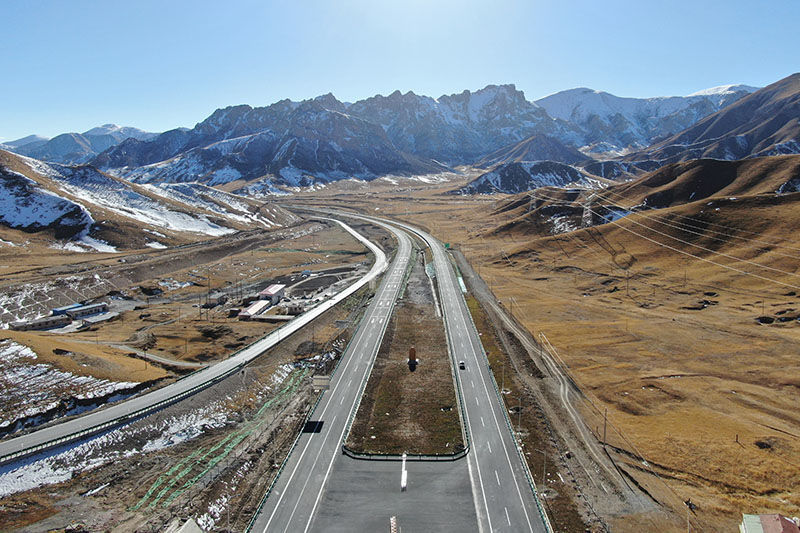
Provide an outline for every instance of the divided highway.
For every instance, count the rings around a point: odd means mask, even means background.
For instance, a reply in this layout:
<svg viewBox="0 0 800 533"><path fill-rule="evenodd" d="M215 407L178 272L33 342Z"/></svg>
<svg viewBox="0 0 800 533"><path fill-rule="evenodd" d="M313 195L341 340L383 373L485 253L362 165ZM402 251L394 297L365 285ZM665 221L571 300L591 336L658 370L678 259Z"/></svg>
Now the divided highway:
<svg viewBox="0 0 800 533"><path fill-rule="evenodd" d="M100 431L183 398L237 371L270 348L361 288L382 273L387 267L387 259L382 250L343 222L335 221L372 251L375 257L375 263L366 275L337 295L291 321L262 339L236 353L228 359L199 371L165 387L123 402L113 404L104 409L18 437L0 441L0 465L22 456L73 441Z"/></svg>
<svg viewBox="0 0 800 533"><path fill-rule="evenodd" d="M396 476L392 463L373 463L355 460L342 455L340 449L349 417L354 415L378 348L407 264L408 238L388 223L417 234L429 245L433 253L442 308L453 359L466 362L465 370L458 370L467 428L471 437L471 448L466 457L468 476L459 477L462 461L414 466L410 479L415 482L414 497L443 502L442 515L458 512L461 501L455 482L471 491L475 514L461 509L461 523L452 522L452 529L465 530L463 519L477 520L466 528L483 532L518 531L549 532L551 528L531 489L526 466L522 463L501 402L494 385L480 339L473 325L451 263L441 243L428 234L410 226L372 217L348 215L382 225L397 235L401 243L396 259L357 335L342 360L331 384L310 419L323 422L321 433L303 434L253 524L252 532L349 531L357 524L377 525L386 512L406 516L404 526L425 531L425 523L409 517L407 492L401 493L394 482L379 481ZM363 486L348 487L346 481L359 480ZM436 474L439 484L426 475L426 470ZM420 501L420 511L426 513L430 510ZM415 494L420 490L436 490L430 494ZM367 486L373 492L365 495Z"/></svg>
<svg viewBox="0 0 800 533"><path fill-rule="evenodd" d="M357 331L343 355L331 379L330 390L324 392L309 419L316 423L315 431L301 434L268 496L251 524L251 532L305 532L309 530L321 500L335 460L342 457L341 446L351 414L355 413L398 295L403 283L410 256L411 244L408 234L376 221L396 235L399 243L396 255L388 273L384 278Z"/></svg>
<svg viewBox="0 0 800 533"><path fill-rule="evenodd" d="M453 358L466 363L464 370L458 370L467 426L471 437L471 448L467 456L479 531L525 531L546 532L551 530L545 514L539 511L539 503L530 488L527 470L518 453L515 441L507 422L505 409L497 394L480 339L471 321L470 314L456 279L453 267L441 243L426 232L404 224L393 223L422 237L432 250L441 302Z"/></svg>

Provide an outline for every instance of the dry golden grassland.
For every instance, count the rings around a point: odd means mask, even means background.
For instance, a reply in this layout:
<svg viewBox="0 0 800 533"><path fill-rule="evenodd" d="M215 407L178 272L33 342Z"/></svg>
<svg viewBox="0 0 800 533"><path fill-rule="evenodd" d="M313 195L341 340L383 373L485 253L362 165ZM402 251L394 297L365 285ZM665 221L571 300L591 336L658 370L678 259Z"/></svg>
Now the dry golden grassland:
<svg viewBox="0 0 800 533"><path fill-rule="evenodd" d="M464 448L461 425L442 319L436 316L433 299L420 261L413 269L404 300L397 305L390 321L347 442L350 448L358 452L396 454L451 454ZM411 372L408 362L409 351L413 346L420 364Z"/></svg>
<svg viewBox="0 0 800 533"><path fill-rule="evenodd" d="M694 526L713 531L734 529L743 512L781 512L788 515L800 515L800 494L796 490L800 472L800 404L798 397L800 366L797 355L800 325L796 319L762 326L756 317L796 317L800 308L798 268L800 249L793 239L800 225L796 201L765 198L719 200L720 210L701 213L703 203L676 208L665 212L704 217L724 231L764 241L718 240L686 234L636 215L613 224L552 237L532 237L507 225L509 220L491 213L503 198L463 198L440 195L440 190L410 190L397 194L332 195L324 201L400 218L429 229L438 239L458 245L505 306L534 334L544 333L559 353L577 383L598 409L608 409L608 419L626 438L609 435L609 441L642 465L642 457L661 478L655 478L647 468L634 472L659 500L684 515L683 499L697 504ZM622 226L677 249L778 281L772 283L684 255L637 236ZM717 255L668 238L653 229L707 248L783 271L773 271ZM603 420L587 406L587 425L599 432ZM494 232L503 223L509 231Z"/></svg>

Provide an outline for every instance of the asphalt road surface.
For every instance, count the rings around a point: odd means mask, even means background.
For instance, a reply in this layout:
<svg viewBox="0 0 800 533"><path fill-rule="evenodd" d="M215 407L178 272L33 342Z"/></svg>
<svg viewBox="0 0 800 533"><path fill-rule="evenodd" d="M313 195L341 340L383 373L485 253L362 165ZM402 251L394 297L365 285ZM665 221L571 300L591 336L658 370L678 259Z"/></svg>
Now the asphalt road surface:
<svg viewBox="0 0 800 533"><path fill-rule="evenodd" d="M28 453L34 450L38 451L80 438L81 433L89 434L114 424L122 417L150 408L183 394L189 394L193 390L237 370L273 346L364 286L384 271L387 266L386 257L382 250L344 223L336 221L348 232L360 241L372 251L375 257L375 263L368 273L358 281L327 301L323 302L265 337L226 360L201 370L165 387L123 402L115 403L101 410L88 413L80 417L58 424L40 429L25 435L0 442L0 463L12 461L17 453Z"/></svg>
<svg viewBox="0 0 800 533"><path fill-rule="evenodd" d="M359 328L342 357L336 371L332 376L329 390L324 391L310 418L314 430L302 433L263 506L254 520L251 530L258 532L309 532L330 477L335 459L342 457L341 446L351 413L355 411L365 383L381 343L386 326L403 281L410 257L411 245L410 238L402 231L391 229L398 239L399 245L394 260L367 310Z"/></svg>
<svg viewBox="0 0 800 533"><path fill-rule="evenodd" d="M515 441L506 421L504 408L496 392L480 339L473 325L452 265L441 243L425 232L403 224L397 224L420 235L432 249L441 302L454 360L465 362L465 370L458 370L467 426L471 439L471 448L467 458L479 531L524 531L547 532L547 528L527 479L526 471L518 454Z"/></svg>
<svg viewBox="0 0 800 533"><path fill-rule="evenodd" d="M512 434L507 424L503 406L496 393L480 340L472 324L452 266L442 245L429 235L409 226L397 225L419 234L432 249L443 310L453 359L466 362L465 370L458 370L468 430L471 436L471 448L465 460L443 463L408 463L408 491L400 492L400 464L395 462L358 461L342 455L340 449L348 418L356 408L362 389L360 385L368 376L382 335L377 335L368 346L357 345L339 365L345 365L310 419L324 422L321 433L304 434L254 524L253 532L332 531L374 531L388 528L388 517L395 516L404 532L427 531L548 531L530 486ZM390 276L379 293L378 301L393 297L387 291L396 289L395 279L402 279L402 271L393 266ZM364 331L384 325L375 323L374 308L366 315ZM358 217L378 223L389 221L367 217ZM385 306L387 319L392 307L387 299Z"/></svg>

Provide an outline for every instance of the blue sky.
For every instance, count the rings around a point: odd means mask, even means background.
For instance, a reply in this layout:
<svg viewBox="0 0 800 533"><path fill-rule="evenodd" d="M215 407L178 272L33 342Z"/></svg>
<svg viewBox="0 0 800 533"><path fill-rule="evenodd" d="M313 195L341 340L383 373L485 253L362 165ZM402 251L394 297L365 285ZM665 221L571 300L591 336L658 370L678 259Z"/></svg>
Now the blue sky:
<svg viewBox="0 0 800 533"><path fill-rule="evenodd" d="M751 1L682 1L421 0L165 1L6 0L0 3L0 47L5 78L0 86L0 139L10 140L32 133L50 136L112 122L154 131L194 125L219 107L242 103L263 106L283 98L299 100L332 91L340 100L350 101L398 89L436 97L494 83L513 83L532 100L563 89L585 86L623 96L682 95L713 86L731 83L766 85L799 70L797 24L800 19L800 2L795 0Z"/></svg>

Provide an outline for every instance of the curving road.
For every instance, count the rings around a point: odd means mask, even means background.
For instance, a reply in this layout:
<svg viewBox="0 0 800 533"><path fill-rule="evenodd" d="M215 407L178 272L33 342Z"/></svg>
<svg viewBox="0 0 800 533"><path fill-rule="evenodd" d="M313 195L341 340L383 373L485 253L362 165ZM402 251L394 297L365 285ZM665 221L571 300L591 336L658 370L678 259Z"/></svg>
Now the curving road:
<svg viewBox="0 0 800 533"><path fill-rule="evenodd" d="M165 387L123 402L113 404L105 408L59 424L43 428L28 434L0 442L0 464L12 461L16 458L85 437L188 396L205 387L236 372L249 362L335 305L354 293L382 273L388 266L386 257L381 249L344 223L336 220L343 228L370 249L375 257L375 263L366 275L343 291L293 320L251 345L239 351L226 360L201 370Z"/></svg>
<svg viewBox="0 0 800 533"><path fill-rule="evenodd" d="M343 355L335 372L331 377L330 390L323 393L310 418L316 431L302 433L285 463L280 476L274 484L251 525L251 530L258 532L308 532L321 501L335 461L341 455L341 444L348 426L350 416L355 413L365 384L380 346L389 319L402 284L410 256L411 244L409 237L403 232L379 222L374 222L390 230L397 238L399 246L390 270L384 278L357 331Z"/></svg>
<svg viewBox="0 0 800 533"><path fill-rule="evenodd" d="M401 227L418 234L428 245L433 253L441 302L453 359L466 362L466 369L458 371L468 430L471 436L471 449L467 456L479 531L526 531L545 532L550 530L546 516L539 512L539 504L529 485L527 471L518 453L514 438L509 428L503 406L497 394L480 339L471 321L470 314L456 279L453 267L441 243L429 234L402 223L394 223Z"/></svg>
<svg viewBox="0 0 800 533"><path fill-rule="evenodd" d="M441 530L520 531L546 532L551 530L528 481L527 470L520 457L501 402L494 385L480 339L473 325L451 263L441 243L428 234L413 227L388 220L336 212L381 225L391 224L420 236L432 250L440 296L452 357L466 362L466 369L458 370L467 428L471 436L471 447L466 460L447 463L417 463L409 466L411 488L406 492L398 491L399 469L396 463L381 463L358 461L342 456L339 450L349 416L354 414L380 342L378 334L371 343L363 344L361 337L340 364L344 366L312 416L313 420L323 420L323 432L303 436L255 521L252 530L259 532L355 531L376 529L388 526L387 517L397 515L401 527L409 531ZM405 268L394 267L376 301L384 303L388 314ZM382 330L383 324L373 324L375 318L368 314L360 332ZM397 256L405 265L407 260L403 252ZM441 516L451 520L444 525ZM397 236L399 230L388 227ZM463 509L472 502L473 509Z"/></svg>

